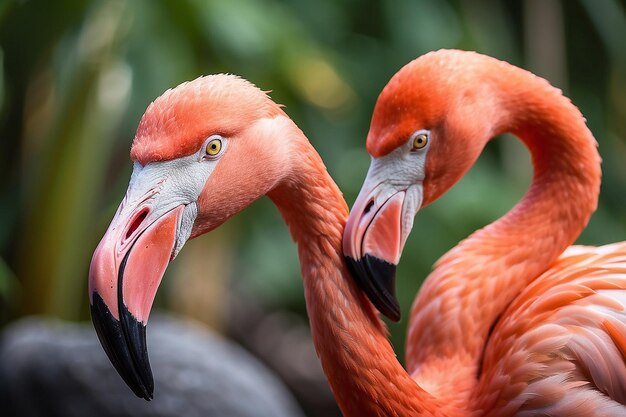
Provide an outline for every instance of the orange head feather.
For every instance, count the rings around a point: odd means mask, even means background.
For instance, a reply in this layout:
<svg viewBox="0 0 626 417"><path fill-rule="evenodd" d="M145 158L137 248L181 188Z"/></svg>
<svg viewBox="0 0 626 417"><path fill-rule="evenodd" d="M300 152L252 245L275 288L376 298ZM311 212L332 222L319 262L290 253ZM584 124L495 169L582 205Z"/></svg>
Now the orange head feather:
<svg viewBox="0 0 626 417"><path fill-rule="evenodd" d="M200 77L168 90L149 105L139 124L131 151L131 158L144 165L149 162L169 160L195 153L206 139L214 133L229 137L236 137L256 120L267 117L273 117L283 113L279 105L273 102L266 93L248 81L234 75L219 74Z"/></svg>

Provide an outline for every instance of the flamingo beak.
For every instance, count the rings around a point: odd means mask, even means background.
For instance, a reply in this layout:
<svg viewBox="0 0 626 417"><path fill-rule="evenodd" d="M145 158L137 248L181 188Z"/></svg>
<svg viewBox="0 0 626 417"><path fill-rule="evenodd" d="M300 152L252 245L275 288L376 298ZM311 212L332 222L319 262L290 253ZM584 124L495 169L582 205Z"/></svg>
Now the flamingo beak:
<svg viewBox="0 0 626 417"><path fill-rule="evenodd" d="M148 400L152 399L154 386L146 342L146 325L157 289L170 260L176 237L176 231L184 206L178 206L151 223L145 221L149 208L143 206L126 216L118 213L94 253L89 270L89 291L91 306L91 318L103 348L120 375L137 396Z"/></svg>
<svg viewBox="0 0 626 417"><path fill-rule="evenodd" d="M169 263L189 237L196 212L196 204L180 197L172 191L177 183L161 173L166 169L152 167L143 169L136 167L127 193L109 227L93 254L89 271L89 294L92 320L102 346L119 374L136 395L147 400L152 399L154 386L146 345L146 326L157 289Z"/></svg>
<svg viewBox="0 0 626 417"><path fill-rule="evenodd" d="M343 235L343 251L349 269L356 282L379 311L393 321L397 322L401 319L400 307L395 294L395 272L407 237L412 227L414 214L421 203L422 188L420 183L403 188L398 188L376 179L380 177L370 172L352 209Z"/></svg>
<svg viewBox="0 0 626 417"><path fill-rule="evenodd" d="M400 244L401 238L401 215L404 192L396 193L380 204L376 204L376 196L368 192L362 192L357 199L351 211L344 234L343 243L344 256L351 272L357 283L377 309L390 319L397 322L400 318L400 307L395 295L395 273L401 250Z"/></svg>
<svg viewBox="0 0 626 417"><path fill-rule="evenodd" d="M181 205L171 210L152 222L145 221L150 209L145 206L139 207L128 215L124 215L124 210L119 211L93 254L89 274L89 284L90 304L92 320L100 341L109 358L123 379L136 395L147 400L152 399L154 384L147 352L146 337L146 326L150 310L159 284L171 258L176 238L177 226L180 220L184 206Z"/></svg>

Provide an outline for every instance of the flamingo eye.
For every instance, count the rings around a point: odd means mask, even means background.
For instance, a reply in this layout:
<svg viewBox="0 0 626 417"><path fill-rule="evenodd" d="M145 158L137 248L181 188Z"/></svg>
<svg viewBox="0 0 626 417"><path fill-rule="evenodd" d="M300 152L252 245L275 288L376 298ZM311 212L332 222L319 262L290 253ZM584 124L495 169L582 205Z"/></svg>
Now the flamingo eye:
<svg viewBox="0 0 626 417"><path fill-rule="evenodd" d="M206 153L207 155L212 157L216 156L221 152L222 148L222 141L219 139L213 139L208 142L206 146Z"/></svg>
<svg viewBox="0 0 626 417"><path fill-rule="evenodd" d="M419 133L414 137L412 145L412 150L416 150L424 148L427 145L428 141L428 135L425 133Z"/></svg>

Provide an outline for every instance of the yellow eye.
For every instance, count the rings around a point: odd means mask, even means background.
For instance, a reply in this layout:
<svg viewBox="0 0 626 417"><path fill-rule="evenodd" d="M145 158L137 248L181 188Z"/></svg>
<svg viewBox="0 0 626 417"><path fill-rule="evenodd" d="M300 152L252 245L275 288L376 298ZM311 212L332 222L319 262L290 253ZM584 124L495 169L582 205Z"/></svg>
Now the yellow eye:
<svg viewBox="0 0 626 417"><path fill-rule="evenodd" d="M416 135L413 141L412 147L414 150L423 148L427 145L428 141L428 135L424 133L423 133Z"/></svg>
<svg viewBox="0 0 626 417"><path fill-rule="evenodd" d="M209 141L206 147L206 154L210 156L215 156L220 153L220 152L222 148L222 143L220 139L214 139L210 141Z"/></svg>

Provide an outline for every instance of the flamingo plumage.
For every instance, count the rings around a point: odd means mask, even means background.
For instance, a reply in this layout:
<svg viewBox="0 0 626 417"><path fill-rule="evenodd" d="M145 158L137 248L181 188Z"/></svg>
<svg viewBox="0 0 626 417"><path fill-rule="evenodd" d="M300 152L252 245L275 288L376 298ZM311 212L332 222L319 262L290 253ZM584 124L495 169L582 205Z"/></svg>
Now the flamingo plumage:
<svg viewBox="0 0 626 417"><path fill-rule="evenodd" d="M417 211L442 195L471 167L489 140L506 131L518 136L530 151L535 169L531 187L518 204L501 219L474 233L442 257L423 285L411 308L406 351L409 380L391 390L393 396L420 398L423 407L418 411L400 407L372 415L475 416L626 416L626 241L599 247L571 246L596 208L600 185L600 159L595 141L578 109L547 81L507 63L472 52L442 50L419 57L395 74L377 99L366 144L373 160L361 191L353 207L344 235L344 251L358 284L382 313L397 321L400 309L393 293L395 268Z"/></svg>
<svg viewBox="0 0 626 417"><path fill-rule="evenodd" d="M529 280L493 279L494 291L483 293L483 282L453 273L465 269L454 257L471 248L465 243L438 263L439 279L429 279L415 304L409 329L408 373L398 361L387 337L386 328L374 306L387 301L386 312L394 316L393 300L383 290L370 302L348 270L342 249L342 237L348 214L345 202L318 155L303 134L279 106L252 84L233 76L217 75L193 80L165 93L149 106L140 123L131 151L134 167L128 191L91 261L89 291L93 320L102 345L121 376L139 397L152 399L153 385L144 334L153 298L166 267L188 239L210 231L261 196L268 195L277 206L297 243L308 313L315 346L338 403L345 416L419 416L522 415L525 405L592 386L580 380L558 376L569 368L579 369L578 376L587 375L540 332L524 339L516 331L522 323L533 331L536 314L519 323L512 314L517 294L534 287ZM464 133L467 138L488 136L499 131L493 126L463 126L463 113L446 111L461 100L477 104L472 113L485 124L496 109L485 104L484 93L495 102L496 84L485 84L484 91L469 91L454 96L454 74L460 72L473 81L482 58L477 58L464 71L463 53L442 52L421 58L415 65L425 77L422 88L390 92L404 103L374 112L373 126L390 133L400 133L405 142L412 129L445 126L450 138ZM549 243L533 268L538 276L555 263L601 262L597 273L608 290L587 291L586 302L598 297L597 312L607 315L606 334L620 335L619 298L611 295L624 277L624 246L600 249L597 255L578 247L567 257L561 253L570 242ZM424 186L424 201L433 200L468 168L480 149L455 147L451 144L429 150L442 165L425 165L431 187ZM594 152L579 169L594 168L589 176L572 169L571 179L590 178L588 184L567 188L572 198L591 188L597 194L600 163L590 136L580 145ZM360 247L374 250L373 254L387 260L389 236L404 239L397 227L385 228L383 222L369 231L378 238ZM576 207L563 211L582 223L575 227L568 221L563 233L571 241L596 206L588 195ZM531 390L529 375L541 376L548 367L564 384L543 384L550 395L543 398ZM543 300L543 312L557 311L558 301L574 304L571 290ZM431 114L441 124L412 126L410 116ZM447 109L436 108L432 101L416 100L431 95L440 106L447 99L437 95L447 87L450 103ZM497 65L506 76L532 77L526 73L503 64ZM497 313L508 296L512 304L490 332ZM616 415L621 409L607 397L603 415ZM534 240L541 230L514 229L512 221L501 222ZM369 145L378 157L397 145ZM516 247L501 248L502 254L516 253L520 262L527 258ZM552 96L561 97L540 80L536 83ZM395 205L389 218L400 217L396 199ZM602 362L587 361L595 373ZM511 276L526 269L511 266ZM447 159L460 161L452 166L443 165ZM513 212L522 212L532 204L527 203ZM608 349L623 344L600 343ZM529 195L543 195L536 186ZM408 226L413 214L401 218ZM554 100L571 109L562 97ZM537 293L543 297L550 291L538 289ZM573 125L587 129L580 119ZM615 373L620 373L620 363L614 363ZM382 274L390 269L369 269ZM582 409L592 401L577 403ZM554 276L567 280L567 273ZM530 310L522 305L520 315ZM467 336L470 329L480 334Z"/></svg>

